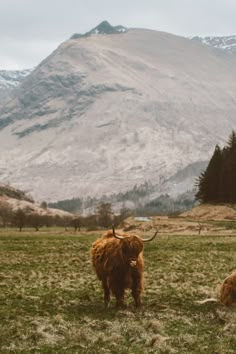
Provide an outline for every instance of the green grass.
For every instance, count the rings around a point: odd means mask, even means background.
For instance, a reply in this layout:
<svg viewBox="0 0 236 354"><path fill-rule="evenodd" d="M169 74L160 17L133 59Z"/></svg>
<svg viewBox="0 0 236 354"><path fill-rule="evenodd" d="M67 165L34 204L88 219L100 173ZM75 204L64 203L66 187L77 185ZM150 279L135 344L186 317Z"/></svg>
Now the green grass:
<svg viewBox="0 0 236 354"><path fill-rule="evenodd" d="M137 310L133 307L132 299L127 292L127 309L115 310L113 301L110 309L104 310L101 287L90 264L89 251L91 244L100 234L84 233L75 234L61 230L34 232L1 231L0 230L0 353L118 353L181 353L210 353L235 353L236 343L236 310L217 303L198 304L197 301L217 296L217 287L228 274L236 268L236 236L227 237L217 236L161 236L151 243L145 245L144 255L145 263L145 292L143 298L143 309Z"/></svg>

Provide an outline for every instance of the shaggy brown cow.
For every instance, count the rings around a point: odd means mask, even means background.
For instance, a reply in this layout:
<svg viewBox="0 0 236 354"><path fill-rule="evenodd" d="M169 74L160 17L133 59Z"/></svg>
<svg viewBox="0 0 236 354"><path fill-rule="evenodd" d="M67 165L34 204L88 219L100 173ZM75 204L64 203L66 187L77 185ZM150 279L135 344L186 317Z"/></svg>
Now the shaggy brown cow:
<svg viewBox="0 0 236 354"><path fill-rule="evenodd" d="M220 292L220 300L224 305L229 306L236 306L236 271L235 271L225 279L221 287Z"/></svg>
<svg viewBox="0 0 236 354"><path fill-rule="evenodd" d="M133 296L136 307L141 306L141 294L143 290L143 268L144 264L142 255L143 247L143 243L154 239L158 231L151 238L143 239L137 236L124 233L117 233L114 229L108 231L100 238L94 242L90 250L91 254L92 263L96 271L97 277L101 280L104 293L104 298L105 308L109 305L111 292L116 298L116 306L119 307L124 305L124 299L125 289L130 288Z"/></svg>

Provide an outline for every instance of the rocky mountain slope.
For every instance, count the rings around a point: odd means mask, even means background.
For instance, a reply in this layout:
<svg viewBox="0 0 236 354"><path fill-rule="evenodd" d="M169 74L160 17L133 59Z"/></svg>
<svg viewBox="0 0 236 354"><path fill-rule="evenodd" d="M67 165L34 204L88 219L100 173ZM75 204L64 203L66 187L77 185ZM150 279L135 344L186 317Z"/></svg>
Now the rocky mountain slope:
<svg viewBox="0 0 236 354"><path fill-rule="evenodd" d="M0 181L8 181L21 188L29 190L34 197L49 200L55 200L75 197L96 196L126 191L146 182L158 185L158 192L171 190L173 194L193 187L195 176L191 167L202 165L210 157L216 143L220 143L229 136L231 130L235 127L236 105L235 95L236 83L232 78L236 76L236 57L210 47L199 42L161 32L141 29L131 29L119 34L102 34L73 38L63 43L30 74L14 92L14 98L0 110Z"/></svg>

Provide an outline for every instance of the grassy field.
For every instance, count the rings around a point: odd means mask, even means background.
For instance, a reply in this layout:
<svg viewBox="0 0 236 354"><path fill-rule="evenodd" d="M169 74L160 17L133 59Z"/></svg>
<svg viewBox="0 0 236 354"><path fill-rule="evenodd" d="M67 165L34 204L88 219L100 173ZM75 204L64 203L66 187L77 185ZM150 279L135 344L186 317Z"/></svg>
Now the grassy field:
<svg viewBox="0 0 236 354"><path fill-rule="evenodd" d="M197 301L216 296L217 288L224 278L236 268L236 236L175 236L161 235L153 242L145 245L144 257L145 261L145 292L143 298L143 308L139 310L134 309L131 296L127 293L127 309L115 310L113 301L111 308L104 310L101 289L90 263L89 248L100 233L74 233L56 230L48 232L5 231L0 230L0 353L95 353L182 353L227 354L236 352L236 309L227 308L219 303L198 304Z"/></svg>

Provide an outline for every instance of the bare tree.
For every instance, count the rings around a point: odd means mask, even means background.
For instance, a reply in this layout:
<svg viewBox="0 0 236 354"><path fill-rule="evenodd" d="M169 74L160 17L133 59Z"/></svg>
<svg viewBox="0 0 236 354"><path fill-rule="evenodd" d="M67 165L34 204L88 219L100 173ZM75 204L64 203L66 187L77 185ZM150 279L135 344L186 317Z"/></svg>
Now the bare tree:
<svg viewBox="0 0 236 354"><path fill-rule="evenodd" d="M15 213L13 219L13 221L14 225L18 227L20 232L22 231L23 227L25 227L26 223L26 214L22 209L18 209Z"/></svg>
<svg viewBox="0 0 236 354"><path fill-rule="evenodd" d="M39 231L39 229L43 224L43 219L41 215L36 213L31 213L33 214L29 214L27 218L28 220L29 226L34 227L36 231Z"/></svg>
<svg viewBox="0 0 236 354"><path fill-rule="evenodd" d="M98 226L97 220L97 216L95 215L89 215L85 217L81 217L80 220L81 218L81 227L86 227L87 231L92 231L97 230Z"/></svg>
<svg viewBox="0 0 236 354"><path fill-rule="evenodd" d="M65 229L66 232L67 230L67 229L70 225L71 227L72 221L72 217L70 216L64 216L62 217L63 223L63 225Z"/></svg>
<svg viewBox="0 0 236 354"><path fill-rule="evenodd" d="M40 205L41 208L45 210L46 210L48 206L46 201L42 201Z"/></svg>
<svg viewBox="0 0 236 354"><path fill-rule="evenodd" d="M6 227L8 223L10 223L11 222L13 217L13 213L11 209L11 208L7 207L9 206L4 205L0 205L0 222L4 228L5 227Z"/></svg>
<svg viewBox="0 0 236 354"><path fill-rule="evenodd" d="M97 209L98 225L102 227L107 228L111 226L112 222L112 218L113 214L112 210L111 203L101 203L98 207Z"/></svg>
<svg viewBox="0 0 236 354"><path fill-rule="evenodd" d="M200 222L199 220L198 225L198 234L200 235L203 228L203 226Z"/></svg>
<svg viewBox="0 0 236 354"><path fill-rule="evenodd" d="M75 233L78 229L80 231L81 224L81 220L79 216L78 215L74 217L71 221L72 228L73 226L74 228Z"/></svg>

